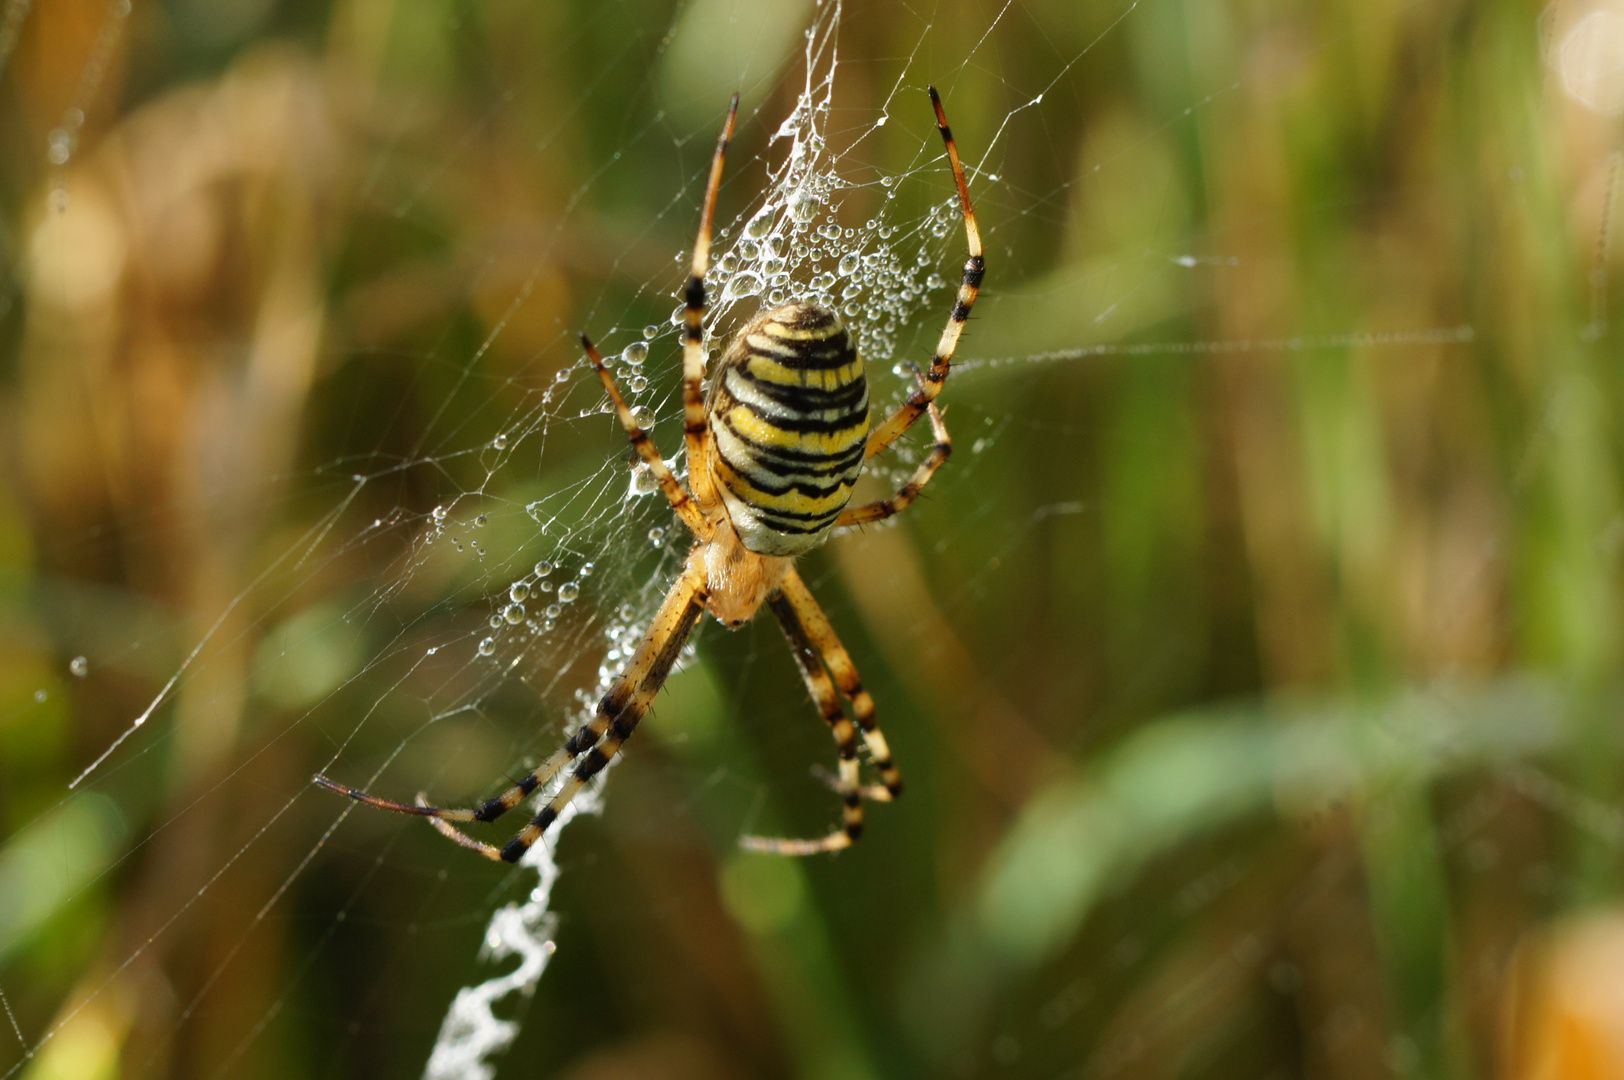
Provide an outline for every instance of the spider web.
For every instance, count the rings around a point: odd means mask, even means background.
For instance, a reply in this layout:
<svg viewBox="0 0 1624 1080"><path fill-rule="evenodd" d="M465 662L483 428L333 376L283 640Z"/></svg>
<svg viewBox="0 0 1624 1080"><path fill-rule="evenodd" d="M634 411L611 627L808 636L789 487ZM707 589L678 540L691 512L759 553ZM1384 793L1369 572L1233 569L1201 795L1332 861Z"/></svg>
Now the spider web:
<svg viewBox="0 0 1624 1080"><path fill-rule="evenodd" d="M618 758L515 868L496 871L421 827L311 790L306 767L386 797L465 804L531 767L588 717L637 644L686 554L688 538L626 445L574 335L591 333L637 415L681 477L680 286L726 94L744 94L712 251L708 350L761 305L800 299L839 310L870 363L877 416L901 400L946 317L963 245L960 211L923 88L941 86L988 244L988 290L947 392L959 454L942 477L961 516L926 509L925 544L967 570L941 598L941 610L969 618L1053 522L1095 512L1080 500L968 494L1011 432L1070 440L1082 424L1030 415L1043 373L1109 362L1270 355L1437 355L1478 340L1472 321L1408 308L1375 326L1310 312L1294 323L1202 321L1201 286L1246 256L1246 228L1193 238L1165 157L1195 122L1345 37L1325 28L1247 71L1154 88L1182 105L1129 140L1105 130L1073 169L1071 123L1097 50L1133 47L1180 9L1167 0L1109 2L1050 37L1046 3L902 11L907 49L876 53L865 13L833 0L773 7L694 0L651 27L641 6L604 5L609 32L559 20L551 60L591 51L588 79L563 86L547 62L513 63L457 4L375 25L383 5L342 5L323 48L382 78L360 90L324 83L312 50L270 44L135 109L100 146L85 143L143 11L118 0L95 11L68 105L45 139L42 201L18 227L40 316L15 334L23 355L53 333L90 352L123 267L146 258L183 280L191 231L216 227L139 202L143 179L170 197L239 182L282 240L264 245L233 374L198 392L196 446L228 449L169 487L122 478L147 499L120 519L134 546L191 553L196 565L145 570L153 581L197 577L167 599L184 617L59 581L28 602L71 661L37 677L31 717L89 689L108 718L0 852L0 883L31 883L0 906L0 962L36 935L76 966L41 976L56 996L15 1011L16 984L0 983L19 1049L0 1076L55 1075L67 1052L122 1055L133 1072L233 1075L292 1011L335 1010L361 1072L475 1079L532 1071L514 1048L554 955L570 949L572 877L594 871L575 834L621 793ZM1527 762L1573 741L1565 696L1538 678L1393 696L1373 729L1357 706L1172 720L1119 750L1096 780L1063 777L1015 820L934 962L917 965L903 1008L914 1031L945 1031L978 1006L973 969L1034 970L1060 953L1118 876L1136 876L1182 838L1260 810L1273 797L1303 816L1400 780L1503 766L1507 787L1611 850L1624 841L1617 813ZM655 806L701 836L820 828L768 795L785 780L714 728L739 682L768 679L771 633L729 644L701 631L639 739L675 787L704 782ZM1092 223L1101 254L1067 263L1061 233L1088 195L1162 181L1156 244L1113 243L1112 222ZM204 1016L227 1009L256 950L301 919L292 958L226 1042L176 1053ZM728 863L722 886L741 922L773 926L773 899L811 890L804 872ZM175 19L202 40L279 40L269 4L179 5ZM142 1040L125 1041L199 911L215 908L213 939ZM1173 1023L1170 1005L1102 1033L1088 1075L1127 1069ZM1272 938L1244 935L1213 965L1179 987L1195 1009L1271 956ZM1177 880L1178 910L1193 913L1248 881L1246 856L1221 854ZM376 983L320 994L310 984L379 933L393 941ZM367 1030L382 996L425 986L416 1035L373 1060L400 1032ZM760 736L773 760L829 754L799 697L782 714L806 731ZM848 1029L826 1049L800 1051L830 1075L883 1075ZM936 1064L1013 1066L1020 1047L1007 1035L965 1050L944 1037ZM458 972L427 971L410 942L422 932L473 942ZM1098 990L1081 979L1047 989L1032 1013L1057 1028ZM390 266L320 244L325 218L349 216ZM916 437L870 469L876 494L907 479L924 451ZM0 8L0 71L39 14L24 0ZM1443 829L1464 850L1497 806L1460 807ZM400 925L361 926L375 896L411 890ZM116 925L79 951L55 944L90 910ZM309 188L251 190L289 155ZM1402 1035L1383 1047L1400 1072L1432 1051ZM454 75L460 47L488 51L489 80ZM1159 754L1157 741L1189 727L1193 757ZM106 547L95 525L63 539L63 550ZM315 265L335 280L331 301L296 271ZM95 905L113 891L145 900L111 916ZM1185 798L1149 808L1133 792L1172 787ZM305 424L343 437L307 447L294 434ZM1060 843L1091 854L1066 867L1047 856ZM188 127L208 134L213 158L178 139ZM644 221L607 220L626 204L655 207ZM1139 936L1123 932L1112 955L1131 965ZM583 134L574 111L618 118ZM554 18L495 6L483 19ZM862 581L848 563L813 583ZM510 216L478 222L483 199ZM863 606L835 592L837 616Z"/></svg>

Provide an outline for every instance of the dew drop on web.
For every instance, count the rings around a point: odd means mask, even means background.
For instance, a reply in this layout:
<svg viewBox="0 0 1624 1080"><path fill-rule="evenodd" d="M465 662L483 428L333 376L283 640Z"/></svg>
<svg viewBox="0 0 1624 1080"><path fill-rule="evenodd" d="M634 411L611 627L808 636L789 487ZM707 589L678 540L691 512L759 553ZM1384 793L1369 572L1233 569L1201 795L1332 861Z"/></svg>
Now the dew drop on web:
<svg viewBox="0 0 1624 1080"><path fill-rule="evenodd" d="M724 300L736 299L758 295L762 292L764 285L760 276L752 272L744 272L729 280L724 293Z"/></svg>
<svg viewBox="0 0 1624 1080"><path fill-rule="evenodd" d="M796 221L800 223L808 223L816 217L821 206L821 202L816 195L803 189L794 193L789 202L789 214Z"/></svg>

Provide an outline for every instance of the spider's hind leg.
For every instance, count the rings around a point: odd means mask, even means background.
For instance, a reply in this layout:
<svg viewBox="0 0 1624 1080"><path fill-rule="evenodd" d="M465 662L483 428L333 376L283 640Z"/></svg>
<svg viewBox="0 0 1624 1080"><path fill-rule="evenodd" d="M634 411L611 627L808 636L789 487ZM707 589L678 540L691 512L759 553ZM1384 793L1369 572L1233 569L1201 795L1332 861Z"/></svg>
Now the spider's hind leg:
<svg viewBox="0 0 1624 1080"><path fill-rule="evenodd" d="M934 401L926 407L935 440L930 452L917 468L908 481L901 486L893 497L845 509L836 521L836 528L883 521L906 509L916 498L951 454L952 443L940 410Z"/></svg>
<svg viewBox="0 0 1624 1080"><path fill-rule="evenodd" d="M695 536L702 539L710 535L711 526L687 491L670 471L648 433L638 424L600 354L586 334L580 334L581 341L593 366L608 394L618 417L633 447L648 467L671 506Z"/></svg>

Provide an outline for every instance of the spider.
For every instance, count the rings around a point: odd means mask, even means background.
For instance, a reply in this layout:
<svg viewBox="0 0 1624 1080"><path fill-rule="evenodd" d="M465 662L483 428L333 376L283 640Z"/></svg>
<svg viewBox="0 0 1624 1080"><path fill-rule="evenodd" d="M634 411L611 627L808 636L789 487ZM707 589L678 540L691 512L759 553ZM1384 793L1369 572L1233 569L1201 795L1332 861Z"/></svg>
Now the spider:
<svg viewBox="0 0 1624 1080"><path fill-rule="evenodd" d="M690 488L679 483L631 412L594 344L583 333L582 344L634 448L695 540L682 572L663 601L636 652L588 722L538 768L477 808L448 808L397 803L315 776L315 783L373 807L426 817L446 837L493 860L518 862L587 783L619 752L663 685L696 623L707 610L729 629L742 626L765 604L779 621L809 693L837 743L839 772L828 780L845 803L840 827L815 840L741 836L745 849L798 857L850 847L863 833L863 800L892 801L904 790L901 775L876 721L874 703L828 619L793 566L795 558L822 543L834 529L884 520L908 507L951 454L951 442L936 401L984 275L983 250L959 154L935 87L928 88L962 207L969 252L953 307L927 371L915 369L916 389L882 424L871 430L866 373L851 337L834 312L815 305L795 302L760 312L732 337L706 396L704 333L706 274L718 191L739 102L734 95L712 160L685 298L682 399ZM905 432L927 414L935 440L930 452L893 497L855 507L846 505L864 464ZM452 824L495 821L573 764L573 770L544 808L503 847L481 842ZM863 784L857 759L860 733L881 783Z"/></svg>

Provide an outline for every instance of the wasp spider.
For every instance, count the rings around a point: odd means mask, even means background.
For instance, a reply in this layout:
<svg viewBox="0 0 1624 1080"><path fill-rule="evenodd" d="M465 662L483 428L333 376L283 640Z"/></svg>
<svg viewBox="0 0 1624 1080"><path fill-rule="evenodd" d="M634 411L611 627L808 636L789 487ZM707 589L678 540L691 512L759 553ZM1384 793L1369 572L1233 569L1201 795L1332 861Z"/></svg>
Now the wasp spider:
<svg viewBox="0 0 1624 1080"><path fill-rule="evenodd" d="M732 339L706 396L703 321L712 226L724 161L739 102L735 95L713 158L686 291L682 392L690 488L678 482L630 411L594 345L583 334L582 343L635 449L696 541L680 576L661 605L635 654L587 723L537 769L476 809L449 809L392 802L317 776L316 783L374 807L423 816L454 842L494 859L517 863L577 794L620 751L664 683L693 628L706 610L727 627L740 627L765 604L779 621L812 699L836 738L840 769L832 782L845 805L841 827L818 839L741 838L747 850L800 856L848 848L862 833L864 800L890 801L902 793L902 780L851 657L793 565L795 558L818 545L836 528L883 520L908 507L950 454L950 440L936 401L984 274L983 251L961 162L936 89L928 90L962 205L969 254L954 304L930 365L909 397L880 426L871 429L865 364L836 314L818 306L794 302L758 313ZM886 449L923 415L928 415L935 441L932 450L893 497L853 508L846 505L866 460ZM471 837L451 823L495 821L573 764L573 770L544 808L501 848ZM863 784L858 769L859 734L879 774L880 784Z"/></svg>

